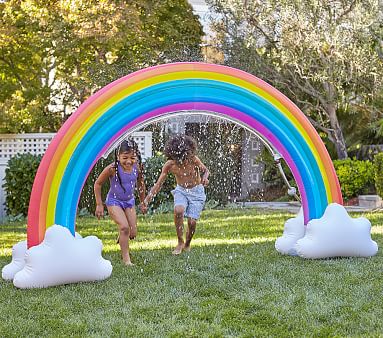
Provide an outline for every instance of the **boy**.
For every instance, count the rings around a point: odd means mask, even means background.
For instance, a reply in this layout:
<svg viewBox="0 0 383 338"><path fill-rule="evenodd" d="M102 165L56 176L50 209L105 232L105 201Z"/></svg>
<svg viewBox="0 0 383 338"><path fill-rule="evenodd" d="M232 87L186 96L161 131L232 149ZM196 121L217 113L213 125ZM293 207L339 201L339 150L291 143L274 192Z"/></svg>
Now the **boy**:
<svg viewBox="0 0 383 338"><path fill-rule="evenodd" d="M196 223L204 206L206 199L204 187L209 183L209 171L206 167L196 155L197 146L196 142L192 137L184 135L176 135L167 142L164 152L168 160L163 166L161 174L144 201L144 205L147 206L155 195L159 192L164 181L169 173L174 174L177 184L176 188L172 192L174 199L174 219L178 240L178 244L172 253L177 256L183 251L190 251L190 244L196 229ZM183 219L185 215L188 219L188 227L186 233L186 240L183 239Z"/></svg>

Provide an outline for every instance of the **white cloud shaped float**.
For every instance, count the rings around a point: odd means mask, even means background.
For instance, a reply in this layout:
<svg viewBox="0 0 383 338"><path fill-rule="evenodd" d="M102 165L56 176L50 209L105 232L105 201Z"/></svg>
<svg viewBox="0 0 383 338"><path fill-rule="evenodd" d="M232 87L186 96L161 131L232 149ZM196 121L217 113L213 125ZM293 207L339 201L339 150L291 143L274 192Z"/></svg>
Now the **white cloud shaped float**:
<svg viewBox="0 0 383 338"><path fill-rule="evenodd" d="M282 237L277 239L276 248L279 252L286 254L296 254L304 258L310 258L349 257L370 257L375 255L378 250L378 246L376 242L371 239L371 224L369 220L364 217L354 218L350 217L344 207L335 203L333 203L327 206L323 216L319 219L313 219L307 225L303 236L299 238L303 226L303 218L299 216L290 220L285 223L285 230ZM294 238L297 238L296 244L292 244Z"/></svg>
<svg viewBox="0 0 383 338"><path fill-rule="evenodd" d="M111 276L112 270L112 266L110 261L104 259L101 254L102 250L102 242L96 236L90 236L83 238L77 234L74 238L68 229L59 225L53 225L47 229L44 239L42 243L25 251L25 266L19 271L14 274L13 283L17 288L40 288L71 283L103 280ZM2 274L4 279L10 279L12 273L20 264L19 258L22 253L22 245L19 243L13 247L12 262L3 268ZM17 256L18 261L14 260Z"/></svg>
<svg viewBox="0 0 383 338"><path fill-rule="evenodd" d="M276 240L275 245L276 250L281 253L294 256L297 255L295 248L295 245L298 240L304 237L305 233L304 219L303 214L303 210L301 207L296 217L286 220L284 228L283 235Z"/></svg>
<svg viewBox="0 0 383 338"><path fill-rule="evenodd" d="M26 240L19 242L13 246L12 251L12 262L2 268L2 278L5 280L13 280L14 277L16 273L23 269L25 265L25 253L27 250L27 241Z"/></svg>

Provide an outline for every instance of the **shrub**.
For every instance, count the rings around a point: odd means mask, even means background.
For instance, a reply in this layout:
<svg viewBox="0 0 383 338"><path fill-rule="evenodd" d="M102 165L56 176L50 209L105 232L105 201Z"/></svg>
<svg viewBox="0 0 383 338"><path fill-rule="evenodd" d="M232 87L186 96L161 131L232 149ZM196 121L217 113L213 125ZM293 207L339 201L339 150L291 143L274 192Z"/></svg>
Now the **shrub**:
<svg viewBox="0 0 383 338"><path fill-rule="evenodd" d="M35 176L42 157L41 155L23 154L17 154L8 161L8 165L5 171L5 182L2 186L5 188L6 196L5 204L8 215L15 216L21 214L27 216L30 197Z"/></svg>
<svg viewBox="0 0 383 338"><path fill-rule="evenodd" d="M158 152L152 157L147 159L144 165L144 172L146 186L148 193L155 183L160 175L162 168L166 161L166 157L162 153ZM155 196L150 205L151 209L156 209L163 205L167 205L167 202L172 201L172 197L171 192L175 187L175 179L173 175L169 175L165 181L162 186L161 191Z"/></svg>
<svg viewBox="0 0 383 338"><path fill-rule="evenodd" d="M382 198L383 196L383 152L382 152L375 155L374 160L374 169L375 185L378 196L379 194Z"/></svg>
<svg viewBox="0 0 383 338"><path fill-rule="evenodd" d="M374 170L372 162L368 161L364 161L353 159L347 159L343 160L335 160L334 165L340 184L343 197L346 201L361 194L365 194L371 192L374 186Z"/></svg>
<svg viewBox="0 0 383 338"><path fill-rule="evenodd" d="M249 193L251 201L291 201L296 199L291 196L289 196L287 192L288 188L274 159L273 155L265 147L258 157L257 156L257 161L264 164L264 168L262 178L264 185L263 189L252 189ZM283 159L281 161L282 169L290 185L297 188L297 185L292 174L291 170Z"/></svg>
<svg viewBox="0 0 383 338"><path fill-rule="evenodd" d="M112 152L106 159L102 158L98 161L92 169L87 178L82 190L79 201L78 208L84 216L86 214L85 210L87 210L90 214L94 215L96 204L94 193L94 184L97 178L104 168L111 163L114 162L114 153ZM105 201L106 196L109 189L109 180L102 187L102 200Z"/></svg>

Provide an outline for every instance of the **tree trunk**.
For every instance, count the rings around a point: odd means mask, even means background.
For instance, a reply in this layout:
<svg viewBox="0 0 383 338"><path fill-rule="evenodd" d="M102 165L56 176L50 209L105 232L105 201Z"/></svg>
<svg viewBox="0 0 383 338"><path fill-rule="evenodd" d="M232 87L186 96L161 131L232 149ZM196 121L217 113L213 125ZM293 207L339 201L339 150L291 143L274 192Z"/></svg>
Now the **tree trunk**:
<svg viewBox="0 0 383 338"><path fill-rule="evenodd" d="M346 145L342 130L337 117L336 112L336 105L334 104L328 104L326 108L330 121L330 123L332 131L332 135L334 140L334 144L336 149L338 159L344 159L348 158L347 148Z"/></svg>

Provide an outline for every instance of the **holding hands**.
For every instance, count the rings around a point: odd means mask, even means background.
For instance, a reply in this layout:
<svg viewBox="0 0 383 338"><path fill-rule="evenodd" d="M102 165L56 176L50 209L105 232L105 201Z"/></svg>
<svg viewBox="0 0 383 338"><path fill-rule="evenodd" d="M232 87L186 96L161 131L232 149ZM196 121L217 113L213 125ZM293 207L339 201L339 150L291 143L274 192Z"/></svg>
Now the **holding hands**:
<svg viewBox="0 0 383 338"><path fill-rule="evenodd" d="M142 214L146 214L148 209L148 206L146 202L145 201L139 204L139 208L142 213Z"/></svg>

